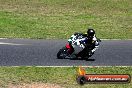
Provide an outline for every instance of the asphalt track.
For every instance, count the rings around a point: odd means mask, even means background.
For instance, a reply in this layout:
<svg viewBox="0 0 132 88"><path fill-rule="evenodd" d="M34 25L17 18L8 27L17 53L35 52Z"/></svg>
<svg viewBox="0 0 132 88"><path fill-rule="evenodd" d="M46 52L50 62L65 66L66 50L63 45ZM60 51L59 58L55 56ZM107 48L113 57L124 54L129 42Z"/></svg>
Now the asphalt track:
<svg viewBox="0 0 132 88"><path fill-rule="evenodd" d="M92 57L90 57L88 61L84 60L77 60L63 59L58 59L56 58L56 54L61 47L65 46L67 40L42 40L24 39L0 39L0 66L81 66L79 65L84 66L132 66L132 40L104 40L100 43L100 47L99 48Z"/></svg>

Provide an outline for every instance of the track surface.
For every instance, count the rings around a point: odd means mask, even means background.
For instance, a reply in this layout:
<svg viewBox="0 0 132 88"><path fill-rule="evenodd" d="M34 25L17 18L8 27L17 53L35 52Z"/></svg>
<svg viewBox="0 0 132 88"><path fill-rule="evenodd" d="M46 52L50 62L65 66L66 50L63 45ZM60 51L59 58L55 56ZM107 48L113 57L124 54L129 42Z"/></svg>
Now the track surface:
<svg viewBox="0 0 132 88"><path fill-rule="evenodd" d="M92 57L89 58L89 61L81 60L60 59L58 59L56 58L56 54L60 48L61 48L66 45L67 40L41 40L23 39L0 39L0 66L76 66L80 65L85 66L132 66L132 40L106 40L102 41L99 48Z"/></svg>

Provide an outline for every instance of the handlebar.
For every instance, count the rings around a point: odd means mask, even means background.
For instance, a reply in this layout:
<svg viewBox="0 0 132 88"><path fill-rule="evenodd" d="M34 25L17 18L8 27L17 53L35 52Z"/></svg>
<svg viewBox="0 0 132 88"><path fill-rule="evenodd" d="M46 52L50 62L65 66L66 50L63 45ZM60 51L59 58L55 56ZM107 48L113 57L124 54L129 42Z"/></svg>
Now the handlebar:
<svg viewBox="0 0 132 88"><path fill-rule="evenodd" d="M101 41L98 37L97 40L98 42L102 42Z"/></svg>

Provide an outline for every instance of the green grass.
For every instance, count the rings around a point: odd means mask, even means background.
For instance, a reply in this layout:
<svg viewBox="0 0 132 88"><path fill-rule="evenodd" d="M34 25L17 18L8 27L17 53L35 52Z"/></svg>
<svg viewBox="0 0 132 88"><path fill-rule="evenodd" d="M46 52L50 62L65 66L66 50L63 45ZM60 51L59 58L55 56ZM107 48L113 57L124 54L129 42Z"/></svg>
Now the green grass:
<svg viewBox="0 0 132 88"><path fill-rule="evenodd" d="M0 67L0 88L5 88L9 85L7 84L12 84L17 85L21 83L28 83L28 84L36 82L43 83L50 83L57 84L65 88L98 88L131 88L132 86L132 82L131 82L128 84L87 84L83 86L80 86L76 81L77 67ZM116 67L90 67L86 68L87 75L88 74L130 74L132 77L132 67L118 67L114 66Z"/></svg>
<svg viewBox="0 0 132 88"><path fill-rule="evenodd" d="M132 37L132 1L130 0L0 0L0 37L11 38L27 38L42 39L40 38L47 39L66 39L70 37L74 32L85 32L88 27L91 27L95 29L98 37L100 38L115 39L131 39Z"/></svg>

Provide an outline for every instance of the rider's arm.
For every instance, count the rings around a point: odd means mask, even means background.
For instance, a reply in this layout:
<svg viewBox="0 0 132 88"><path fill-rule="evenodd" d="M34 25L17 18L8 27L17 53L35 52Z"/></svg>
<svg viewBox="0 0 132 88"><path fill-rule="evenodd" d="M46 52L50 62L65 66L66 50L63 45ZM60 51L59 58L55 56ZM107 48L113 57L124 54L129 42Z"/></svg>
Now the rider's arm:
<svg viewBox="0 0 132 88"><path fill-rule="evenodd" d="M92 53L96 51L97 50L99 46L99 42L98 42L96 37L93 38L94 44L94 48L90 51L92 51Z"/></svg>
<svg viewBox="0 0 132 88"><path fill-rule="evenodd" d="M96 40L95 45L95 46L92 50L91 49L92 53L96 51L98 49L99 45L99 44Z"/></svg>

